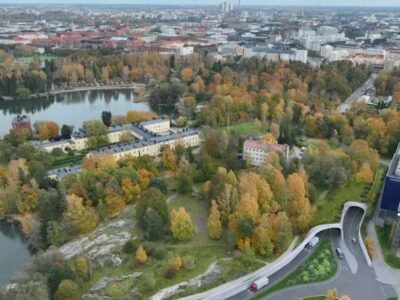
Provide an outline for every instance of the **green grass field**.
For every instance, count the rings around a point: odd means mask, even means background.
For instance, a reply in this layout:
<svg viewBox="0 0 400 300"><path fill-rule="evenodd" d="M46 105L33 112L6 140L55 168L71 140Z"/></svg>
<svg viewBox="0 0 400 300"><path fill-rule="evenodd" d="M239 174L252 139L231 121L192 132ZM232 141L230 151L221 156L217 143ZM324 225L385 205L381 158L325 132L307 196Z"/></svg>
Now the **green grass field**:
<svg viewBox="0 0 400 300"><path fill-rule="evenodd" d="M233 130L238 132L241 136L258 135L264 134L267 133L262 131L262 130L256 128L254 120L251 120L251 121L240 123L233 124L228 127L223 127L224 130L229 130L229 131Z"/></svg>
<svg viewBox="0 0 400 300"><path fill-rule="evenodd" d="M80 163L85 155L86 154L78 154L70 155L67 153L63 152L58 155L52 155L52 158L51 169L55 169L64 167L69 166Z"/></svg>
<svg viewBox="0 0 400 300"><path fill-rule="evenodd" d="M394 252L390 250L390 243L391 239L390 237L391 227L387 226L383 228L378 226L376 226L376 230L384 258L387 264L392 267L398 269L400 269L400 258L396 256Z"/></svg>
<svg viewBox="0 0 400 300"><path fill-rule="evenodd" d="M330 223L339 221L340 219L343 204L348 201L360 201L362 196L361 195L363 191L364 184L359 183L352 181L345 186L331 192L320 190L318 192L319 195L316 203L318 210L314 218L312 225L313 226L326 223Z"/></svg>
<svg viewBox="0 0 400 300"><path fill-rule="evenodd" d="M267 295L271 294L285 288L302 284L308 284L327 280L335 275L338 267L336 258L333 252L330 241L331 240L324 238L320 242L317 247L307 260L300 265L297 269L281 281L274 285L270 288L261 292L252 298L252 300L262 299Z"/></svg>

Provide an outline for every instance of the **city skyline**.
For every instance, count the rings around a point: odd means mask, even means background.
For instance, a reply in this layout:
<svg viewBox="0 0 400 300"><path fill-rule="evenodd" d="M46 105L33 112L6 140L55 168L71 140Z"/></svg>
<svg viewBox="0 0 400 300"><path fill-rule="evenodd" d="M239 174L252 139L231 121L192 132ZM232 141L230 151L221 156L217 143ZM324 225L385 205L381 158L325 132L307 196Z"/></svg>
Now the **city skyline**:
<svg viewBox="0 0 400 300"><path fill-rule="evenodd" d="M347 1L343 0L337 0L333 1L329 0L303 0L300 4L298 0L289 0L284 2L277 0L264 1L256 0L241 0L241 5L254 5L277 6L328 6L347 7L351 6L372 7L400 7L400 3L394 3L390 0L383 0L378 2L370 0L351 0ZM63 0L59 1L51 0L16 0L11 2L10 0L0 0L0 4L105 4L110 5L109 1L101 0L88 0L84 1L74 0ZM197 1L189 0L180 1L174 0L170 1L168 0L155 0L151 1L151 5L199 5ZM118 0L111 3L116 5L120 4L145 5L149 4L142 0ZM204 0L200 5L218 5L223 1L209 0ZM238 1L227 1L236 4Z"/></svg>

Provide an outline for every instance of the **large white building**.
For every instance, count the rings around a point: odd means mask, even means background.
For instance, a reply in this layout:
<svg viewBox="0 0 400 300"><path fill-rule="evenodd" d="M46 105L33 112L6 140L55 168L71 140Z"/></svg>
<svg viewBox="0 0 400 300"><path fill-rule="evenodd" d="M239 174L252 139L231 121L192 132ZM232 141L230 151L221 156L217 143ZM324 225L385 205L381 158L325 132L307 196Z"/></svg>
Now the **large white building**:
<svg viewBox="0 0 400 300"><path fill-rule="evenodd" d="M117 161L127 156L138 157L147 155L150 156L158 156L163 146L168 146L173 149L178 145L182 145L185 147L195 147L199 145L200 141L198 131L190 128L178 129L171 129L169 120L158 119L149 121L127 124L119 126L109 127L108 134L110 145L101 148L88 153L87 156L99 154L111 154ZM56 142L39 142L33 145L47 151L51 151L56 148L66 149L67 148L78 150L86 149L88 139L82 130L74 134L74 136L71 140ZM70 173L78 173L81 168L80 164L75 166L67 167L49 171L49 178L59 179ZM121 142L121 136L128 131L136 139L130 142Z"/></svg>
<svg viewBox="0 0 400 300"><path fill-rule="evenodd" d="M122 138L125 133L129 133L138 140L141 140L145 138L150 138L158 134L168 134L170 131L170 120L159 119L127 124L116 126L109 126L107 135L110 144L120 143ZM70 140L52 141L38 141L32 142L32 145L45 151L50 152L57 148L64 150L71 149L71 150L80 151L88 148L88 137L83 129L80 129L73 133Z"/></svg>
<svg viewBox="0 0 400 300"><path fill-rule="evenodd" d="M243 148L243 159L247 161L250 164L254 166L259 166L266 162L266 158L268 153L275 152L281 152L285 158L288 158L289 152L289 146L287 145L276 144L272 144L262 140L251 140L249 139L244 141Z"/></svg>

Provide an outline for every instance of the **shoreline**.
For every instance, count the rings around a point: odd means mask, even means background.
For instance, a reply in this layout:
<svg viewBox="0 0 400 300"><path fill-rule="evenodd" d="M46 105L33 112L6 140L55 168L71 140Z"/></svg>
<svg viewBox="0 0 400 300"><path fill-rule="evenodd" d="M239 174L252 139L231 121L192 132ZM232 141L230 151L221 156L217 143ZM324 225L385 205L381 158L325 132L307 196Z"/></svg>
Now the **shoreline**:
<svg viewBox="0 0 400 300"><path fill-rule="evenodd" d="M9 102L13 101L30 100L44 97L55 96L65 94L78 92L95 91L118 90L134 90L138 88L145 88L147 85L140 83L132 83L128 84L108 85L102 85L96 86L90 86L82 87L84 86L67 88L66 89L54 90L36 94L32 94L26 98L18 98L9 96L1 97L1 101Z"/></svg>

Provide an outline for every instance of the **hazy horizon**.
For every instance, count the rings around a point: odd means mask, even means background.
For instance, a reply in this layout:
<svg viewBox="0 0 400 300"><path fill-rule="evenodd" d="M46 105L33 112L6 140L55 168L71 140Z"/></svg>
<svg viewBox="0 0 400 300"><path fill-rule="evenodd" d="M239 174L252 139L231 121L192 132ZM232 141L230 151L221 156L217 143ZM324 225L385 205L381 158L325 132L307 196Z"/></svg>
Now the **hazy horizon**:
<svg viewBox="0 0 400 300"><path fill-rule="evenodd" d="M204 0L199 4L198 2L191 0L151 0L146 2L145 0L116 0L111 3L106 0L30 0L16 0L12 1L8 0L0 0L0 4L79 4L93 4L116 5L123 4L142 5L217 5L223 1L221 0ZM351 6L370 7L400 7L400 0L397 4L392 0L381 0L380 2L369 0L304 0L300 1L296 0L288 0L284 1L280 0L271 0L267 1L257 0L241 0L241 5L254 5L277 6L326 6L347 7ZM238 2L236 1L228 1L234 4Z"/></svg>

